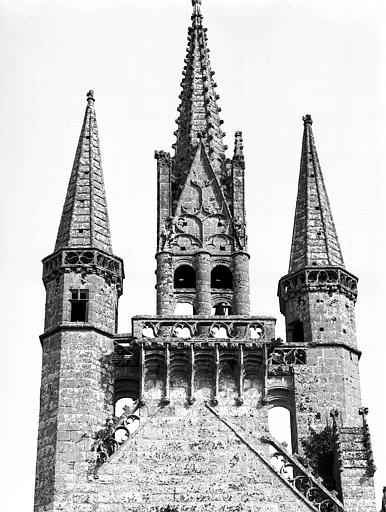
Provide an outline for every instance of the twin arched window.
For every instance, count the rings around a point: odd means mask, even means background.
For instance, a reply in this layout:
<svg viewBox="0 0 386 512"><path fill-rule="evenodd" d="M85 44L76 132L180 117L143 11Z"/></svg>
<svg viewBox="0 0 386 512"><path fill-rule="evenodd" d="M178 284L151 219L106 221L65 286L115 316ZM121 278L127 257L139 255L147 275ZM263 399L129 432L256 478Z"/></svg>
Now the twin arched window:
<svg viewBox="0 0 386 512"><path fill-rule="evenodd" d="M219 290L233 290L233 277L230 269L224 265L217 265L212 271L210 277L210 287ZM181 265L174 271L174 288L196 288L196 271L189 265Z"/></svg>
<svg viewBox="0 0 386 512"><path fill-rule="evenodd" d="M180 289L183 288L196 288L196 273L193 267L187 264L183 264L176 268L174 275L174 288ZM231 270L226 265L217 265L212 269L211 276L211 288L218 289L233 289L233 278Z"/></svg>

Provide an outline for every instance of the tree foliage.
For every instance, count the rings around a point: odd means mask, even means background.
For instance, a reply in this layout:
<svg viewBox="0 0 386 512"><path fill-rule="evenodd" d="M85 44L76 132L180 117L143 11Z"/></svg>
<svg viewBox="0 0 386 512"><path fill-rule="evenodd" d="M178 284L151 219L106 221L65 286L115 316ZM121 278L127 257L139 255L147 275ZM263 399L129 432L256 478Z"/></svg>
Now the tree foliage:
<svg viewBox="0 0 386 512"><path fill-rule="evenodd" d="M307 462L315 474L322 478L323 483L328 490L338 490L335 477L334 464L335 441L333 431L331 427L327 426L322 431L318 432L311 428L309 438L302 441L302 445Z"/></svg>

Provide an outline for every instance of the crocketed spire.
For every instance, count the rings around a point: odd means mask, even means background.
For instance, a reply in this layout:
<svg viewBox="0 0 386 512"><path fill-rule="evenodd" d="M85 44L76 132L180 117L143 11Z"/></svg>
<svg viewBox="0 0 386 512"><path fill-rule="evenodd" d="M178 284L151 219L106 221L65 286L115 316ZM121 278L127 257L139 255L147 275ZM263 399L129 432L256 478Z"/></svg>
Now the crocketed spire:
<svg viewBox="0 0 386 512"><path fill-rule="evenodd" d="M189 29L187 53L183 74L184 78L181 83L182 89L180 96L181 102L178 108L180 114L177 120L178 128L175 133L177 140L173 147L175 148L175 155L173 173L175 182L180 185L190 168L200 137L203 141L213 169L219 179L224 170L225 152L226 148L223 143L224 134L221 129L222 122L219 116L220 109L217 104L218 96L215 92L216 84L213 79L214 73L211 69L207 44L206 30L202 24L203 17L200 10L201 0L192 0L193 8L192 25Z"/></svg>
<svg viewBox="0 0 386 512"><path fill-rule="evenodd" d="M108 253L112 253L111 239L103 177L101 158L94 102L94 94L92 90L87 95L87 105L83 125L81 131L60 223L55 247L55 251L66 247L83 248L94 248L102 250Z"/></svg>
<svg viewBox="0 0 386 512"><path fill-rule="evenodd" d="M304 130L298 189L289 269L289 273L295 272L307 266L338 266L344 268L344 263L334 223L315 144L312 128L312 120L309 114L303 117Z"/></svg>

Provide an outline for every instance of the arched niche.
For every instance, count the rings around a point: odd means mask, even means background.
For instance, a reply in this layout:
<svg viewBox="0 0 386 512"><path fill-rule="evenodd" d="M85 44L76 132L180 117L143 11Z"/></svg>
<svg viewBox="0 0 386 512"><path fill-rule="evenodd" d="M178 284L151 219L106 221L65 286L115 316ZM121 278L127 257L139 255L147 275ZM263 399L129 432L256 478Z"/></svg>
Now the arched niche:
<svg viewBox="0 0 386 512"><path fill-rule="evenodd" d="M212 308L212 315L221 316L228 316L233 314L232 306L230 305L228 301L222 300L221 300L214 304Z"/></svg>
<svg viewBox="0 0 386 512"><path fill-rule="evenodd" d="M125 367L117 367L116 371L117 371L114 388L114 403L116 404L120 399L125 399L133 401L133 402L139 398L139 384L138 380L131 378L127 375L127 371Z"/></svg>
<svg viewBox="0 0 386 512"><path fill-rule="evenodd" d="M278 441L286 445L288 450L292 452L292 437L291 418L291 414L290 410L286 407L280 406L272 406L268 411L268 422L270 434Z"/></svg>
<svg viewBox="0 0 386 512"><path fill-rule="evenodd" d="M287 450L291 452L297 452L297 433L295 413L295 408L293 391L285 388L278 388L269 388L268 395L268 424L271 435L278 441L287 445Z"/></svg>
<svg viewBox="0 0 386 512"><path fill-rule="evenodd" d="M196 314L196 310L193 304L187 301L178 301L175 305L174 311L174 315L179 316L191 316Z"/></svg>
<svg viewBox="0 0 386 512"><path fill-rule="evenodd" d="M183 288L196 288L196 273L193 267L186 264L178 266L174 273L174 288L180 289Z"/></svg>
<svg viewBox="0 0 386 512"><path fill-rule="evenodd" d="M217 265L212 269L211 276L211 287L215 289L233 289L233 278L231 270L227 266L223 265Z"/></svg>

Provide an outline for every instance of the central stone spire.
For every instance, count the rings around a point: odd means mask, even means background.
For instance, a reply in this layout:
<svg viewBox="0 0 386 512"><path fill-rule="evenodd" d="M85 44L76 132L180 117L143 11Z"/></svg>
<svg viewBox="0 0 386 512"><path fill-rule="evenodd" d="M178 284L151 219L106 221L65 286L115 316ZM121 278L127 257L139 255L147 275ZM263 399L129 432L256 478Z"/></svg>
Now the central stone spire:
<svg viewBox="0 0 386 512"><path fill-rule="evenodd" d="M203 142L212 167L218 179L225 173L225 153L226 147L223 142L224 133L221 129L222 122L219 115L221 111L217 104L219 97L215 92L216 84L213 78L214 73L211 69L207 44L206 28L203 27L202 21L203 17L200 10L201 0L192 0L193 9L192 18L192 24L188 32L188 44L183 73L183 79L181 83L182 89L180 96L181 101L178 110L180 114L177 120L178 128L175 133L177 140L173 146L175 150L175 154L173 170L173 180L177 187L182 184L190 168L200 140Z"/></svg>

